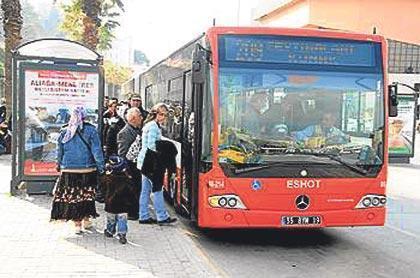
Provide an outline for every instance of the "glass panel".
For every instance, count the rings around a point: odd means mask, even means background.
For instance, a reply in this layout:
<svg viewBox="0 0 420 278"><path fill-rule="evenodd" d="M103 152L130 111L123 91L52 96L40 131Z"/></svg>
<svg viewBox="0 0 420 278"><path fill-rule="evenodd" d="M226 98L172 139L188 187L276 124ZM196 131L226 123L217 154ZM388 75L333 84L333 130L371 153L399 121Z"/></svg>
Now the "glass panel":
<svg viewBox="0 0 420 278"><path fill-rule="evenodd" d="M398 116L396 117L390 118L389 125L389 152L390 156L413 156L413 143L414 135L413 131L415 110L416 110L416 101L414 95L398 95Z"/></svg>
<svg viewBox="0 0 420 278"><path fill-rule="evenodd" d="M219 107L220 113L219 162L232 165L241 165L248 164L265 165L276 162L296 162L295 158L312 155L324 156L333 155L352 165L382 165L383 131L384 124L383 105L383 86L381 76L377 74L312 71L300 71L261 69L251 69L235 67L222 67L219 76ZM326 159L322 158L322 163L329 163Z"/></svg>
<svg viewBox="0 0 420 278"><path fill-rule="evenodd" d="M35 176L56 175L56 145L61 127L69 121L72 109L76 106L83 106L87 111L88 115L86 120L97 126L98 117L99 77L98 73L67 70L41 70L29 69L24 72L25 80L25 141L24 174Z"/></svg>

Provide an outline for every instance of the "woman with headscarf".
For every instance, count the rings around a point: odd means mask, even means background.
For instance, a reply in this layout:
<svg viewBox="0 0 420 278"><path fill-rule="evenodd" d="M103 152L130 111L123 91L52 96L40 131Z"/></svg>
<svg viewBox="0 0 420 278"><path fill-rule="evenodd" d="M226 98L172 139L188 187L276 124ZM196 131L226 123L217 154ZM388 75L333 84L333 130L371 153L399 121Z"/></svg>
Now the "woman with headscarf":
<svg viewBox="0 0 420 278"><path fill-rule="evenodd" d="M82 221L85 229L91 228L91 224L88 218L98 216L95 205L95 190L97 187L98 180L97 176L104 173L104 160L102 150L98 133L94 125L84 122L87 113L83 107L77 107L73 111L68 124L64 126L60 133L57 143L57 170L60 171L60 175L56 183L53 200L51 215L51 220L70 220L74 221L76 229L76 234L82 234Z"/></svg>

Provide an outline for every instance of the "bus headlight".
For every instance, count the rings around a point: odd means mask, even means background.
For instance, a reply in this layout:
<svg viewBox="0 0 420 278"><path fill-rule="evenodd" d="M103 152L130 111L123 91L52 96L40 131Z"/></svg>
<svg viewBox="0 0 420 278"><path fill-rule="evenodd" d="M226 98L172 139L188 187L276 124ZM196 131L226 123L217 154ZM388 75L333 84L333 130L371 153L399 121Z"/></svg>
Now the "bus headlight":
<svg viewBox="0 0 420 278"><path fill-rule="evenodd" d="M211 207L216 208L237 209L246 209L245 205L244 205L239 196L231 194L227 195L217 195L211 196L208 198L208 202Z"/></svg>
<svg viewBox="0 0 420 278"><path fill-rule="evenodd" d="M372 203L370 198L368 197L364 198L363 197L362 203L364 206L365 207L369 207L371 204Z"/></svg>
<svg viewBox="0 0 420 278"><path fill-rule="evenodd" d="M387 201L385 195L368 194L368 195L363 196L358 203L355 208L358 209L368 208L377 207L384 207Z"/></svg>
<svg viewBox="0 0 420 278"><path fill-rule="evenodd" d="M224 197L222 197L218 199L218 205L221 207L225 207L227 203L227 199Z"/></svg>

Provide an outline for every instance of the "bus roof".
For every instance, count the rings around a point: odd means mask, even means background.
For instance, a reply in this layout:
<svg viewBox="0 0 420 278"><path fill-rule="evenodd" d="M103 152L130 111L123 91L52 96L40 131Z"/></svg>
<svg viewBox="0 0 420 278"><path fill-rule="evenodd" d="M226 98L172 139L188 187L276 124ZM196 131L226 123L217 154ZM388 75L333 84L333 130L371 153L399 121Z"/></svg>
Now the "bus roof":
<svg viewBox="0 0 420 278"><path fill-rule="evenodd" d="M366 34L355 33L346 31L327 29L303 28L291 28L269 27L210 27L206 33L210 36L224 34L253 34L276 35L296 36L305 37L321 37L330 38L345 39L365 41L370 41L384 43L385 41L384 37L380 35Z"/></svg>

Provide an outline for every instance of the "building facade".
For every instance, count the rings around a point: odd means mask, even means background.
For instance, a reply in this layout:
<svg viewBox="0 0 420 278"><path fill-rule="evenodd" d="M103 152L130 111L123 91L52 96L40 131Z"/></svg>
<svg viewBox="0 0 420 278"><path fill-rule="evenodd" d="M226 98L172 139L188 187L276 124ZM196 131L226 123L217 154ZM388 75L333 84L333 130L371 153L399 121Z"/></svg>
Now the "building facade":
<svg viewBox="0 0 420 278"><path fill-rule="evenodd" d="M420 9L420 1L416 0L337 0L260 0L258 6L254 9L253 16L256 25L279 27L300 27L334 29L362 33L374 33L382 35L388 39L389 47L389 72L396 74L420 74L420 31L418 27L420 20L418 13Z"/></svg>

